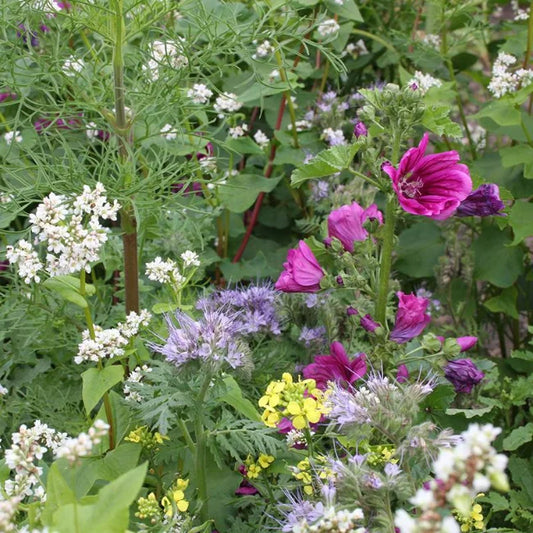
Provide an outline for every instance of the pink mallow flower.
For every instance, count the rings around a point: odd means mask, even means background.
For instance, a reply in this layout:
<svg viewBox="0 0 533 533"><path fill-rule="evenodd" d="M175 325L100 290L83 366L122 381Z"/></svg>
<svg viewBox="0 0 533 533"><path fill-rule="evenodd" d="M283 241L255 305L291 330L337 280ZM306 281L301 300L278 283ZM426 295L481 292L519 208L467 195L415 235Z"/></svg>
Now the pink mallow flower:
<svg viewBox="0 0 533 533"><path fill-rule="evenodd" d="M397 169L387 162L382 167L383 171L389 175L401 206L406 212L429 217L436 220L443 220L449 218L472 191L472 183L467 165L459 163L459 154L455 151L451 151L434 154L424 155L428 142L428 134L426 133L418 146L410 149L403 155Z"/></svg>
<svg viewBox="0 0 533 533"><path fill-rule="evenodd" d="M396 293L399 299L399 304L394 327L390 335L390 340L400 344L407 342L421 333L431 320L430 315L425 313L429 303L428 299L411 294L405 294L400 291Z"/></svg>
<svg viewBox="0 0 533 533"><path fill-rule="evenodd" d="M343 206L331 212L328 218L328 234L330 238L336 237L342 244L345 250L350 252L354 252L354 241L364 241L368 236L368 232L363 226L364 222L368 219L378 220L381 225L383 222L383 216L374 203L366 209L363 209L356 201L351 204Z"/></svg>
<svg viewBox="0 0 533 533"><path fill-rule="evenodd" d="M463 352L468 350L472 348L477 342L478 338L474 336L462 336L464 337L459 337L454 340L458 343L460 347L460 351ZM444 344L445 340L444 336L437 336L441 343Z"/></svg>
<svg viewBox="0 0 533 533"><path fill-rule="evenodd" d="M317 387L322 390L326 390L329 382L333 382L351 384L366 374L366 354L360 353L352 360L349 359L344 348L340 342L333 342L330 346L330 355L318 355L314 357L314 362L306 366L303 370L303 375L305 379L314 379Z"/></svg>
<svg viewBox="0 0 533 533"><path fill-rule="evenodd" d="M297 292L312 293L320 290L320 282L325 274L313 253L307 244L302 239L296 249L288 250L287 261L283 264L284 270L275 284L275 288L284 292Z"/></svg>

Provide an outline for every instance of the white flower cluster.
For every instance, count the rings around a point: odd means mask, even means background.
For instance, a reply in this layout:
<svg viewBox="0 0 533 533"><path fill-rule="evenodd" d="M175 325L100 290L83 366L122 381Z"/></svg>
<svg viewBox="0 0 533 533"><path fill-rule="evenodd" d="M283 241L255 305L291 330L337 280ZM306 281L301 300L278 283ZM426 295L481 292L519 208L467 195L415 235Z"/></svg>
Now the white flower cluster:
<svg viewBox="0 0 533 533"><path fill-rule="evenodd" d="M160 132L165 138L167 140L175 140L177 136L177 132L174 130L172 125L170 124L166 124L161 128Z"/></svg>
<svg viewBox="0 0 533 533"><path fill-rule="evenodd" d="M14 521L15 516L22 498L15 496L14 497L3 499L0 496L0 531L8 533L17 531L17 527Z"/></svg>
<svg viewBox="0 0 533 533"><path fill-rule="evenodd" d="M0 192L0 204L6 204L11 202L14 200L14 196L11 194Z"/></svg>
<svg viewBox="0 0 533 533"><path fill-rule="evenodd" d="M109 429L109 425L101 420L96 420L88 431L87 433L81 432L77 437L64 439L61 445L55 450L55 458L65 458L72 464L76 462L80 457L85 457L91 454L93 447L101 442L102 437L104 437Z"/></svg>
<svg viewBox="0 0 533 533"><path fill-rule="evenodd" d="M517 21L528 20L529 16L529 8L521 8L519 5L518 0L511 0L511 6L514 16L514 21Z"/></svg>
<svg viewBox="0 0 533 533"><path fill-rule="evenodd" d="M183 261L184 267L193 266L200 266L200 263L198 254L192 251L188 250L184 252L180 256Z"/></svg>
<svg viewBox="0 0 533 533"><path fill-rule="evenodd" d="M91 121L87 124L87 128L85 131L87 138L92 141L96 139L98 135L99 131L99 130L96 123Z"/></svg>
<svg viewBox="0 0 533 533"><path fill-rule="evenodd" d="M238 138L244 136L248 131L248 127L246 124L242 124L234 127L230 127L229 130L229 135L233 138Z"/></svg>
<svg viewBox="0 0 533 533"><path fill-rule="evenodd" d="M239 102L236 95L232 93L225 92L216 98L214 106L215 111L218 113L219 118L224 118L224 111L229 112L233 112L237 111L241 108L243 104Z"/></svg>
<svg viewBox="0 0 533 533"><path fill-rule="evenodd" d="M75 56L71 56L63 63L62 69L65 74L70 77L74 77L82 71L85 66L85 64L83 60L79 58L73 57Z"/></svg>
<svg viewBox="0 0 533 533"><path fill-rule="evenodd" d="M322 136L330 146L344 145L346 142L342 129L337 129L335 130L331 128L327 128L323 130Z"/></svg>
<svg viewBox="0 0 533 533"><path fill-rule="evenodd" d="M499 52L498 56L492 68L492 77L487 89L497 98L500 98L506 94L515 92L521 86L526 86L533 82L533 71L528 69L520 68L513 72L508 68L516 63L517 59L513 56L504 52Z"/></svg>
<svg viewBox="0 0 533 533"><path fill-rule="evenodd" d="M344 510L336 510L334 506L330 506L325 509L324 513L316 523L309 525L305 519L302 523L294 525L291 530L294 533L364 533L368 530L359 523L364 517L363 511L358 507L352 511Z"/></svg>
<svg viewBox="0 0 533 533"><path fill-rule="evenodd" d="M270 141L270 139L259 129L254 135L253 137L256 143L262 148L268 145Z"/></svg>
<svg viewBox="0 0 533 533"><path fill-rule="evenodd" d="M143 69L149 73L153 79L157 80L160 74L159 67L163 64L169 66L174 69L180 69L186 67L189 63L187 56L184 55L181 45L181 39L179 43L175 42L163 41L156 40L150 44L151 59L149 60L147 65L143 65Z"/></svg>
<svg viewBox="0 0 533 533"><path fill-rule="evenodd" d="M312 127L312 123L306 119L302 119L302 120L295 121L296 131L299 132L307 130L311 128ZM292 123L289 123L287 127L289 131L292 131L293 127Z"/></svg>
<svg viewBox="0 0 533 533"><path fill-rule="evenodd" d="M419 71L415 71L414 77L410 79L407 84L411 87L416 90L420 90L424 95L431 87L439 87L442 85L442 81L428 74L424 74Z"/></svg>
<svg viewBox="0 0 533 533"><path fill-rule="evenodd" d="M18 432L12 434L12 446L6 450L4 458L7 467L15 473L14 478L6 480L4 484L4 491L7 496L23 498L27 496L34 496L38 498L44 498L44 489L40 483L40 477L42 473L42 468L36 465L36 461L40 460L48 450L56 451L67 437L65 433L60 433L37 420L31 428L21 424Z"/></svg>
<svg viewBox="0 0 533 533"><path fill-rule="evenodd" d="M101 225L99 219L115 220L120 206L116 200L111 205L104 196L105 188L101 183L97 183L94 191L85 185L82 193L73 199L52 193L43 200L34 213L30 214L31 230L36 236L35 244L45 243L47 247L46 266L42 265L36 252L30 243L24 240L19 241L15 247L6 246L7 260L19 266L19 275L29 284L33 278L38 283L40 279L38 273L42 268L51 276L70 274L85 270L90 273L90 263L98 260L101 247L107 240L108 229Z"/></svg>
<svg viewBox="0 0 533 533"><path fill-rule="evenodd" d="M8 393L8 389L0 384L0 396L3 396L7 394Z"/></svg>
<svg viewBox="0 0 533 533"><path fill-rule="evenodd" d="M437 50L437 51L440 50L441 43L441 39L439 35L437 34L425 34L422 38L422 42L428 46Z"/></svg>
<svg viewBox="0 0 533 533"><path fill-rule="evenodd" d="M153 261L146 264L146 273L149 279L163 284L166 283L173 283L179 285L185 281L185 277L180 274L178 266L175 261L168 259L164 261L158 256Z"/></svg>
<svg viewBox="0 0 533 533"><path fill-rule="evenodd" d="M123 387L123 390L126 400L131 400L139 403L142 401L142 397L138 391L132 390L130 384L134 383L137 384L141 382L144 377L146 373L152 372L152 368L147 365L143 365L142 367L137 367L131 372L126 381Z"/></svg>
<svg viewBox="0 0 533 533"><path fill-rule="evenodd" d="M369 52L363 40L361 39L354 43L348 43L344 51L342 52L341 57L345 57L346 55L350 55L355 58L362 55L368 55Z"/></svg>
<svg viewBox="0 0 533 533"><path fill-rule="evenodd" d="M257 45L256 53L251 56L255 60L259 58L264 58L270 55L274 52L274 48L268 40L266 40L258 46Z"/></svg>
<svg viewBox="0 0 533 533"><path fill-rule="evenodd" d="M430 482L428 488L420 488L410 502L421 510L421 514L415 519L403 510L396 511L395 524L402 533L424 533L428 531L444 533L460 533L460 528L454 517L441 518L437 511L445 500L460 516L469 517L473 500L479 493L488 491L492 485L501 490L508 490L508 483L505 471L508 460L507 456L497 453L491 444L502 430L489 424L485 425L471 424L467 430L461 434L461 439L455 447L440 449L438 459L432 464L436 478Z"/></svg>
<svg viewBox="0 0 533 533"><path fill-rule="evenodd" d="M328 36L336 33L339 31L340 27L335 19L326 19L320 23L317 29L318 33L323 37L327 37Z"/></svg>
<svg viewBox="0 0 533 533"><path fill-rule="evenodd" d="M106 358L110 359L124 355L126 347L132 337L137 334L141 326L147 326L151 319L152 315L146 310L142 310L139 314L132 312L127 316L125 323L119 323L116 328L111 328L105 330L98 326L94 326L94 340L91 336L89 330L85 330L82 334L82 341L78 346L78 352L74 359L75 364L80 364L86 361L98 362Z"/></svg>
<svg viewBox="0 0 533 533"><path fill-rule="evenodd" d="M193 84L193 87L187 91L187 97L191 99L193 103L199 104L203 104L207 103L213 94L213 92L204 84Z"/></svg>
<svg viewBox="0 0 533 533"><path fill-rule="evenodd" d="M20 131L16 130L17 131L10 131L5 133L4 135L4 139L6 143L6 144L10 145L14 142L18 143L22 142L23 139Z"/></svg>

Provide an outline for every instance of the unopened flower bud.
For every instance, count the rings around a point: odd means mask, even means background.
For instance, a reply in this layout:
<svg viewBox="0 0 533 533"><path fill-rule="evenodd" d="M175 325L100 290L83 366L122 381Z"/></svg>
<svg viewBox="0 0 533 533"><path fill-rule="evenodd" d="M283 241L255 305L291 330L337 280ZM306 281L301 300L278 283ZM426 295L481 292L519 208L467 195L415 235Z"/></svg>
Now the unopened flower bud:
<svg viewBox="0 0 533 533"><path fill-rule="evenodd" d="M358 138L362 136L366 136L368 135L368 131L364 123L362 122L357 122L354 128L354 132L353 132L356 138Z"/></svg>

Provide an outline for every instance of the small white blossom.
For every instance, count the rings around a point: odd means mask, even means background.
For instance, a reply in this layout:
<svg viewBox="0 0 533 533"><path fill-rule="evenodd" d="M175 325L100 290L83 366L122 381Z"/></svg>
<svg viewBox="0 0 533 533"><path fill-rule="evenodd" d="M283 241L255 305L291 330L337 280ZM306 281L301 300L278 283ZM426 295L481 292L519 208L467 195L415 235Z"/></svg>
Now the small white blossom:
<svg viewBox="0 0 533 533"><path fill-rule="evenodd" d="M422 42L428 46L437 50L437 51L440 50L441 43L441 39L439 35L437 34L425 34L422 38Z"/></svg>
<svg viewBox="0 0 533 533"><path fill-rule="evenodd" d="M153 281L157 281L161 283L174 283L179 285L185 281L185 279L180 273L177 265L173 260L169 259L163 261L161 257L157 256L153 261L146 264L146 273L149 279Z"/></svg>
<svg viewBox="0 0 533 533"><path fill-rule="evenodd" d="M4 139L7 144L10 145L14 142L18 143L22 142L23 139L20 131L16 130L18 131L10 131L5 133L4 135Z"/></svg>
<svg viewBox="0 0 533 533"><path fill-rule="evenodd" d="M229 128L229 135L233 138L238 138L244 136L248 131L248 127L246 124L242 124L234 127Z"/></svg>
<svg viewBox="0 0 533 533"><path fill-rule="evenodd" d="M355 43L351 43L347 44L346 49L342 52L341 56L352 55L350 56L357 57L363 55L368 55L369 52L363 40L361 39Z"/></svg>
<svg viewBox="0 0 533 533"><path fill-rule="evenodd" d="M442 85L442 81L428 74L424 74L419 71L415 71L414 76L406 83L414 89L419 90L424 94L432 87L439 87Z"/></svg>
<svg viewBox="0 0 533 533"><path fill-rule="evenodd" d="M487 89L497 98L500 98L506 94L514 93L521 86L527 86L533 82L533 71L521 68L513 72L510 67L516 63L517 59L513 56L504 52L500 52L492 68L492 77Z"/></svg>
<svg viewBox="0 0 533 533"><path fill-rule="evenodd" d="M6 257L10 263L18 265L18 274L23 278L25 283L29 284L33 281L39 283L41 279L38 273L43 269L43 265L39 259L37 252L35 251L30 243L22 239L17 244L15 247L8 245L6 248Z"/></svg>
<svg viewBox="0 0 533 533"><path fill-rule="evenodd" d="M193 266L200 266L200 263L198 254L192 251L188 250L181 254L181 258L183 261L184 267Z"/></svg>
<svg viewBox="0 0 533 533"><path fill-rule="evenodd" d="M318 29L318 33L323 37L325 37L334 34L339 31L340 27L335 19L326 19L319 24Z"/></svg>
<svg viewBox="0 0 533 533"><path fill-rule="evenodd" d="M0 396L3 396L7 394L8 393L8 389L0 384Z"/></svg>
<svg viewBox="0 0 533 533"><path fill-rule="evenodd" d="M225 92L216 98L214 106L215 111L218 113L219 118L223 118L224 114L224 111L228 112L232 112L237 111L241 108L243 104L239 102L235 94Z"/></svg>
<svg viewBox="0 0 533 533"><path fill-rule="evenodd" d="M93 140L97 138L99 131L97 126L95 122L89 122L85 131L86 134L89 140Z"/></svg>
<svg viewBox="0 0 533 533"><path fill-rule="evenodd" d="M149 73L153 79L158 79L160 74L160 66L165 65L174 69L181 69L187 66L189 63L187 56L183 54L181 41L175 42L157 40L151 43L150 48L151 57L149 60L147 65L143 65L143 70Z"/></svg>
<svg viewBox="0 0 533 533"><path fill-rule="evenodd" d="M255 141L259 146L264 147L268 145L270 141L270 140L261 130L257 130L257 132L253 135Z"/></svg>
<svg viewBox="0 0 533 533"><path fill-rule="evenodd" d="M74 56L70 56L63 64L62 69L65 74L70 77L74 77L84 69L85 65L83 60L79 58L75 58Z"/></svg>
<svg viewBox="0 0 533 533"><path fill-rule="evenodd" d="M257 47L256 52L252 57L253 59L264 58L270 55L274 52L274 48L268 40L265 40L264 42Z"/></svg>
<svg viewBox="0 0 533 533"><path fill-rule="evenodd" d="M296 131L299 132L310 129L312 127L312 123L305 119L295 121ZM289 131L292 131L293 127L292 123L289 123L287 127Z"/></svg>
<svg viewBox="0 0 533 533"><path fill-rule="evenodd" d="M66 458L72 465L81 457L85 457L91 454L93 447L101 442L102 437L104 437L109 429L109 425L101 420L96 420L87 433L80 433L77 437L65 439L55 453L55 458Z"/></svg>
<svg viewBox="0 0 533 533"><path fill-rule="evenodd" d="M518 0L511 0L511 7L513 11L514 17L514 21L517 21L528 20L529 16L529 8L521 8L519 5Z"/></svg>
<svg viewBox="0 0 533 533"><path fill-rule="evenodd" d="M167 140L175 140L177 136L177 134L175 130L173 130L173 126L170 124L166 124L161 128L160 132L164 137Z"/></svg>
<svg viewBox="0 0 533 533"><path fill-rule="evenodd" d="M207 103L213 94L213 92L204 84L194 84L192 88L187 91L187 97L191 99L194 103L199 104L203 104Z"/></svg>

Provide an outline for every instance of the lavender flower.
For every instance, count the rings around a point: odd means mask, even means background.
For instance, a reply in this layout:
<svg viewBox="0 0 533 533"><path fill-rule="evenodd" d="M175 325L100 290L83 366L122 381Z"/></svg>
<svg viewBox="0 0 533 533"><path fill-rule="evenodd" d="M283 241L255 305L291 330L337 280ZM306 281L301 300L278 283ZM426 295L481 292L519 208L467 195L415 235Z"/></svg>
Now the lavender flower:
<svg viewBox="0 0 533 533"><path fill-rule="evenodd" d="M169 335L164 345L151 344L152 349L164 355L168 361L180 366L190 361L196 360L207 364L216 370L226 362L232 369L246 365L249 348L241 339L242 331L241 313L236 313L224 308L214 310L204 306L203 311L204 315L201 319L195 320L182 311L176 311L175 317L179 327L167 316Z"/></svg>
<svg viewBox="0 0 533 533"><path fill-rule="evenodd" d="M326 328L323 326L319 326L315 328L310 328L306 326L303 326L298 340L304 343L304 344L308 349L315 344L321 345L325 342L326 336Z"/></svg>
<svg viewBox="0 0 533 533"><path fill-rule="evenodd" d="M304 524L311 524L319 519L324 513L324 506L322 502L311 502L303 499L301 494L294 495L289 493L285 493L290 504L281 504L278 508L285 518L280 524L282 527L281 532L290 533L296 531Z"/></svg>
<svg viewBox="0 0 533 533"><path fill-rule="evenodd" d="M213 311L217 309L226 309L232 316L238 329L243 334L270 333L277 335L281 334L278 312L279 293L269 284L263 285L252 285L246 288L230 289L218 291L205 298L199 299L197 306L198 310L204 308Z"/></svg>

